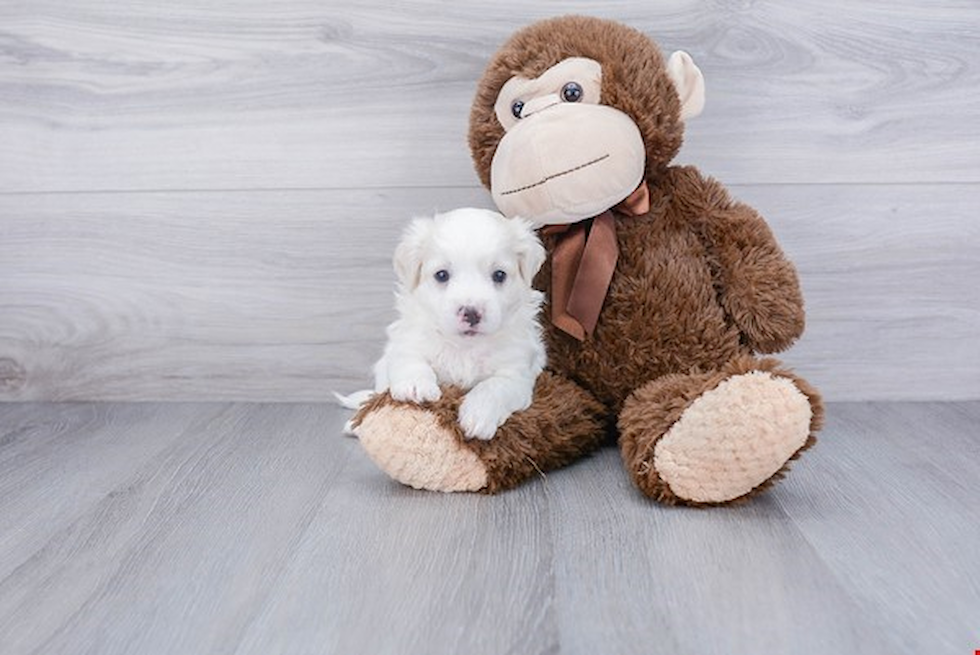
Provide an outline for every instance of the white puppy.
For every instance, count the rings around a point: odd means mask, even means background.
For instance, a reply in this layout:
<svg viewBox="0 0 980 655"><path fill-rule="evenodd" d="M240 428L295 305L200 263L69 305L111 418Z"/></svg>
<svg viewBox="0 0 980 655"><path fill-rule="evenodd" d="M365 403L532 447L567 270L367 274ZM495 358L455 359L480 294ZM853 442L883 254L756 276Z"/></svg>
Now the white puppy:
<svg viewBox="0 0 980 655"><path fill-rule="evenodd" d="M394 265L398 280L396 302L399 318L388 327L388 343L375 368L375 392L389 391L395 400L422 402L437 400L441 395L440 384L456 385L468 390L459 409L459 422L467 438L490 439L511 414L530 406L535 380L547 361L537 317L544 295L531 288L531 281L541 266L546 254L528 221L507 218L490 210L463 208L429 218L414 219L394 253Z"/></svg>

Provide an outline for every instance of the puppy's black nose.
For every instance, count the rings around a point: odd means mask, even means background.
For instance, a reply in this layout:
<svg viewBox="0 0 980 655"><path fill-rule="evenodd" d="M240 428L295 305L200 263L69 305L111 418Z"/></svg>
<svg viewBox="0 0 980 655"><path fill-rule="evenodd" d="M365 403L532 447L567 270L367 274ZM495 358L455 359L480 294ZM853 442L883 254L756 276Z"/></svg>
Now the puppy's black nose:
<svg viewBox="0 0 980 655"><path fill-rule="evenodd" d="M475 307L465 306L460 308L458 312L465 322L471 327L476 327L482 319L482 315Z"/></svg>

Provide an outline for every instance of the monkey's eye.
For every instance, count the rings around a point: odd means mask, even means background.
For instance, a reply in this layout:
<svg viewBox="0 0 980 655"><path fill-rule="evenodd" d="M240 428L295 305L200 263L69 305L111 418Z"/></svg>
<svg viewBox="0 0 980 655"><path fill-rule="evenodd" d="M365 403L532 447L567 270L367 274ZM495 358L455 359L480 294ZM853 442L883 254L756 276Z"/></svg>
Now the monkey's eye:
<svg viewBox="0 0 980 655"><path fill-rule="evenodd" d="M492 275L492 279L495 284L502 284L506 281L507 277L507 273L502 270L495 270Z"/></svg>
<svg viewBox="0 0 980 655"><path fill-rule="evenodd" d="M445 270L436 271L433 277L438 283L443 284L448 282L450 278L449 272Z"/></svg>
<svg viewBox="0 0 980 655"><path fill-rule="evenodd" d="M511 106L511 111L515 118L521 119L521 113L523 109L524 105L524 101L516 100Z"/></svg>
<svg viewBox="0 0 980 655"><path fill-rule="evenodd" d="M561 95L565 102L577 102L581 100L583 96L583 88L576 82L567 82L562 88Z"/></svg>

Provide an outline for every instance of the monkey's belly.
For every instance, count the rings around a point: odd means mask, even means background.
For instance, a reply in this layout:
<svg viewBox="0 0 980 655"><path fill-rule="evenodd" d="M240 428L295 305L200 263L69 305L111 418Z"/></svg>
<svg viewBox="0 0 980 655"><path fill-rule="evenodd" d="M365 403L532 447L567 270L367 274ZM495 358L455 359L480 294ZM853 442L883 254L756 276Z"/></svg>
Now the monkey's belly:
<svg viewBox="0 0 980 655"><path fill-rule="evenodd" d="M745 350L740 344L740 335L721 307L706 261L699 251L699 244L688 243L683 249L673 246L647 252L637 261L621 261L605 301L595 333L581 343L549 326L547 332L549 343L549 367L569 377L591 392L614 411L618 411L628 395L646 382L667 374L715 369Z"/></svg>

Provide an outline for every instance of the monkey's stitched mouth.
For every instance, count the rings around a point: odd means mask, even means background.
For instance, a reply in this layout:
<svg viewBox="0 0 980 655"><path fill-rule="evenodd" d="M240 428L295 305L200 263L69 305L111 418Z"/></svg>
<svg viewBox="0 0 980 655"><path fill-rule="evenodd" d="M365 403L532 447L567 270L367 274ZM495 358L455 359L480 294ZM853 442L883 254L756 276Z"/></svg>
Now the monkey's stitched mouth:
<svg viewBox="0 0 980 655"><path fill-rule="evenodd" d="M525 186L502 192L500 195L503 196L510 195L528 190L542 185L556 178L575 172L592 165L600 162L610 157L609 152L599 157L561 172L549 175L534 183Z"/></svg>

